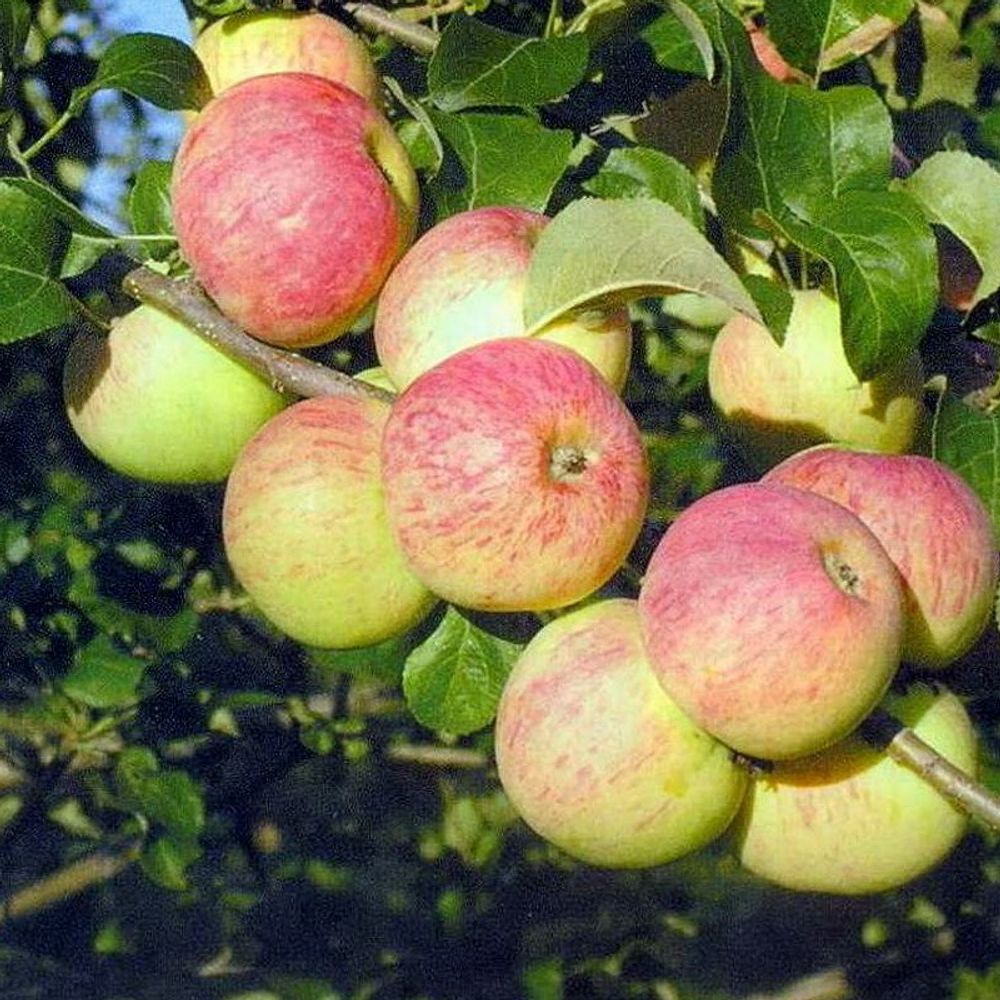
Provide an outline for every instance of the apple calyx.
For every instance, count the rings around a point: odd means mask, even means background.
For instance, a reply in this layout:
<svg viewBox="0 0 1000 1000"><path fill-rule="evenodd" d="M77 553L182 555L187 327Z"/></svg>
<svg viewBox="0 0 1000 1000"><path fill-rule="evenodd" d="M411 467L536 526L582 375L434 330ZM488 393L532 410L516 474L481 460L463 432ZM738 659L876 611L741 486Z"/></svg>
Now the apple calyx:
<svg viewBox="0 0 1000 1000"><path fill-rule="evenodd" d="M549 472L552 479L557 482L572 482L578 480L598 457L595 452L572 445L558 445L552 448L550 457Z"/></svg>
<svg viewBox="0 0 1000 1000"><path fill-rule="evenodd" d="M836 586L849 596L860 597L860 577L855 569L848 563L842 559L836 553L827 551L823 556L823 562L827 573Z"/></svg>

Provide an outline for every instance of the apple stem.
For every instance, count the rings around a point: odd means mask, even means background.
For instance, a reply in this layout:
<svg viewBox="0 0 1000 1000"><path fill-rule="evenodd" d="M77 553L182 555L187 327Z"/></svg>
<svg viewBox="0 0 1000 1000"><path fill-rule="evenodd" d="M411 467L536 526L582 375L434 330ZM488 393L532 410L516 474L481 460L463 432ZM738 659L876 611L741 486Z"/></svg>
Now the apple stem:
<svg viewBox="0 0 1000 1000"><path fill-rule="evenodd" d="M122 281L122 287L133 298L156 307L187 325L197 334L227 355L268 380L275 389L291 396L310 397L337 395L367 396L391 402L395 395L386 390L373 386L300 355L265 344L251 337L235 323L220 312L200 287L191 279L172 280L145 266L129 270Z"/></svg>
<svg viewBox="0 0 1000 1000"><path fill-rule="evenodd" d="M898 763L916 773L956 807L995 830L1000 831L1000 798L943 757L912 730L887 713L878 710L862 726L862 733L872 742L885 747L889 756Z"/></svg>

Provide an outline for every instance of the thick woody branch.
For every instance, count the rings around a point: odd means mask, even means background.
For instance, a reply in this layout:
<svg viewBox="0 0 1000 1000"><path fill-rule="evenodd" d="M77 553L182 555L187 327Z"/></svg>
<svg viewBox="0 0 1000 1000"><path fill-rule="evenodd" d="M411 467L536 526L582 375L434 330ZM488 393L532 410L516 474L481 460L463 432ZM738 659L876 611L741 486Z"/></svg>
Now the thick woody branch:
<svg viewBox="0 0 1000 1000"><path fill-rule="evenodd" d="M867 720L862 727L863 734L874 743L885 747L888 754L893 760L917 774L959 809L1000 832L1000 798L945 759L914 732L886 713L879 711Z"/></svg>
<svg viewBox="0 0 1000 1000"><path fill-rule="evenodd" d="M267 345L247 335L238 325L223 315L196 283L190 280L172 280L148 268L138 267L124 276L122 287L131 296L142 302L153 305L189 326L193 331L227 355L268 380L275 389L296 397L312 397L330 395L359 395L391 401L394 396L385 390L372 386L299 355Z"/></svg>

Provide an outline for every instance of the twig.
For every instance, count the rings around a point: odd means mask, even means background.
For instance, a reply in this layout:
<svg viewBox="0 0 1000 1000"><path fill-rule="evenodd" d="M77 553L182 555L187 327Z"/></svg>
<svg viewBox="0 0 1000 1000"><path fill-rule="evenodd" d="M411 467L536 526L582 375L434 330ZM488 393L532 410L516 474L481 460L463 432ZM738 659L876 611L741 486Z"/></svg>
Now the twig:
<svg viewBox="0 0 1000 1000"><path fill-rule="evenodd" d="M411 763L433 767L477 770L487 768L490 762L487 755L479 751L465 748L440 746L432 744L402 744L388 747L385 754L388 759L398 762Z"/></svg>
<svg viewBox="0 0 1000 1000"><path fill-rule="evenodd" d="M432 2L416 6L400 8L394 16L408 22L417 22L453 13L460 10L464 7L467 0L442 0L438 3Z"/></svg>
<svg viewBox="0 0 1000 1000"><path fill-rule="evenodd" d="M406 20L370 3L347 2L342 5L344 10L351 14L360 25L370 31L387 35L416 51L425 54L433 53L440 38L439 34L426 26Z"/></svg>
<svg viewBox="0 0 1000 1000"><path fill-rule="evenodd" d="M889 756L898 763L913 771L958 808L996 830L1000 832L1000 798L944 758L913 731L885 712L877 711L864 722L862 732L866 738L885 747Z"/></svg>
<svg viewBox="0 0 1000 1000"><path fill-rule="evenodd" d="M849 1000L855 995L842 969L830 969L808 976L793 983L776 993L756 993L746 998L746 1000Z"/></svg>
<svg viewBox="0 0 1000 1000"><path fill-rule="evenodd" d="M137 843L118 853L113 854L101 851L72 863L12 894L0 903L0 925L6 922L26 917L56 905L97 885L110 880L126 869L139 857L140 850Z"/></svg>
<svg viewBox="0 0 1000 1000"><path fill-rule="evenodd" d="M267 345L250 337L235 323L222 314L195 282L188 280L171 280L148 268L139 267L126 274L122 282L123 289L134 298L156 306L163 311L187 324L194 332L229 356L267 379L274 388L293 396L310 397L329 395L359 395L392 401L393 394L296 354Z"/></svg>

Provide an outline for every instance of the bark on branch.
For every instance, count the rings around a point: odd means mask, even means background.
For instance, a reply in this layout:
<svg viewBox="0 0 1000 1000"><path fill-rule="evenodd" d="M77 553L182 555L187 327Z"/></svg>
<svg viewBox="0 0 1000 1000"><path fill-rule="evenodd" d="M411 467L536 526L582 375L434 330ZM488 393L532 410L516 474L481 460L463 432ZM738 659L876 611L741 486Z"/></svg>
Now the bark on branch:
<svg viewBox="0 0 1000 1000"><path fill-rule="evenodd" d="M360 395L391 401L394 395L299 355L267 345L249 336L238 325L223 315L196 283L190 280L172 280L146 267L138 267L128 272L122 282L123 289L133 298L152 305L186 324L196 333L230 357L266 379L276 389L292 396L311 397L330 395Z"/></svg>

